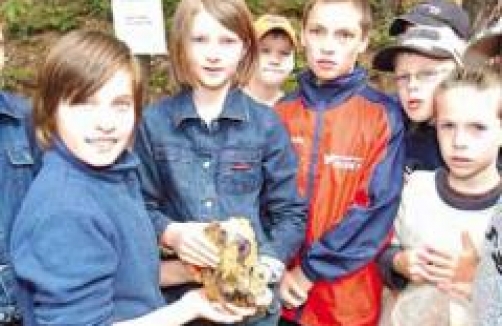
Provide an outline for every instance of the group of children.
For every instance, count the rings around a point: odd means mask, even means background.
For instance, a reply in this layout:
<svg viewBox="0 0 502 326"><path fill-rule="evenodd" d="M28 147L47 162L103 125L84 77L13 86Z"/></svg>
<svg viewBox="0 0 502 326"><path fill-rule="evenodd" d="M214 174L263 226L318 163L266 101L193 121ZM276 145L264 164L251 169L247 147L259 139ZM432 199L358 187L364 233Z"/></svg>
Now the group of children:
<svg viewBox="0 0 502 326"><path fill-rule="evenodd" d="M299 39L287 18L267 14L254 21L243 0L180 0L173 18L169 38L170 59L180 91L142 110L143 83L138 64L126 45L109 35L94 31L74 31L62 37L51 49L38 74L38 89L31 114L22 99L0 92L0 215L3 225L0 252L2 294L0 304L4 325L18 325L21 315L24 325L204 325L208 324L283 325L404 325L400 318L420 314L414 325L423 324L425 315L444 303L431 325L502 324L502 284L500 199L502 185L497 164L502 140L502 79L496 68L500 64L501 20L468 44L469 19L459 6L443 0L431 0L420 4L393 22L389 31L397 40L374 55L373 68L394 74L397 99L370 87L366 71L356 62L368 45L373 22L368 0L308 0L305 4ZM234 216L246 216L255 230L259 246L259 261L270 287L258 299L267 311L207 300L190 266L215 267L219 262L218 249L203 234L209 223ZM294 68L297 48L303 48L307 67L297 75L297 89L285 95L282 87ZM492 66L470 67L469 57L488 61ZM158 244L167 249L169 256L159 260Z"/></svg>

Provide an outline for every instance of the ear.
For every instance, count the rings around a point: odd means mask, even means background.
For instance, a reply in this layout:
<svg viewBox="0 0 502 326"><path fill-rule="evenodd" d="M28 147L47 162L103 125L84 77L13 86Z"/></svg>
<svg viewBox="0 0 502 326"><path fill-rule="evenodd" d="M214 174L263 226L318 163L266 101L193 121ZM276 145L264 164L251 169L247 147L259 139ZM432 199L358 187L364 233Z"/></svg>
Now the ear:
<svg viewBox="0 0 502 326"><path fill-rule="evenodd" d="M358 54L362 54L363 53L367 50L369 43L369 31L368 31L361 41L361 42L358 47Z"/></svg>

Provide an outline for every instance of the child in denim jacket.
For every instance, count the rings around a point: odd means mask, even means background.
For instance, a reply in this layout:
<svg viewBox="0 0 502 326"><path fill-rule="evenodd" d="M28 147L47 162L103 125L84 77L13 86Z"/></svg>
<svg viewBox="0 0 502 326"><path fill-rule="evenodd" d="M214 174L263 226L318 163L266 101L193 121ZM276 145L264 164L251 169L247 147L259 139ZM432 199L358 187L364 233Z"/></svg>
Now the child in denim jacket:
<svg viewBox="0 0 502 326"><path fill-rule="evenodd" d="M215 266L218 262L216 248L203 236L203 231L209 222L241 216L249 219L257 236L261 264L266 267L269 282L274 283L280 279L285 264L298 248L303 238L305 215L305 204L296 189L297 162L286 131L275 113L266 106L256 102L240 89L248 80L256 64L257 54L257 43L250 14L244 2L240 0L209 0L205 1L181 0L174 16L169 40L171 59L175 76L182 90L172 97L163 99L146 110L135 148L142 161L142 183L145 200L161 235L162 245L173 249L179 259L166 262L172 266L182 262L205 266ZM260 321L266 325L273 325L278 318L278 306L270 306L270 315ZM184 292L187 286L181 286L179 292Z"/></svg>
<svg viewBox="0 0 502 326"><path fill-rule="evenodd" d="M25 100L6 91L0 91L0 222L0 285L0 324L14 325L18 322L19 314L15 304L15 283L10 259L7 253L10 229L15 216L27 191L29 185L34 177L38 153L31 131L31 124L28 104ZM4 51L5 43L1 20L0 23L0 72L4 63Z"/></svg>

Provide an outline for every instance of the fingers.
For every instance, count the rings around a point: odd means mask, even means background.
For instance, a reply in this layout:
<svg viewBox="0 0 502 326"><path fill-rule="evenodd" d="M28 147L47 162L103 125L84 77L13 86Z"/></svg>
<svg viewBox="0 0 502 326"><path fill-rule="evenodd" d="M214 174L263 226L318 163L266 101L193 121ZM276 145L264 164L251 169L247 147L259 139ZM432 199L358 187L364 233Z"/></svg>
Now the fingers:
<svg viewBox="0 0 502 326"><path fill-rule="evenodd" d="M223 307L225 308L227 312L232 314L237 315L244 317L252 316L252 315L256 314L257 311L255 307L241 307L234 305L230 303L225 303Z"/></svg>
<svg viewBox="0 0 502 326"><path fill-rule="evenodd" d="M304 291L298 283L297 283L295 278L291 276L291 273L286 273L281 283L280 288L280 293L281 299L286 308L298 307L306 301L308 293Z"/></svg>
<svg viewBox="0 0 502 326"><path fill-rule="evenodd" d="M470 235L467 231L463 231L461 235L462 248L464 252L470 252L477 253L477 250L475 245Z"/></svg>
<svg viewBox="0 0 502 326"><path fill-rule="evenodd" d="M256 298L256 303L255 301L256 306L263 307L269 307L273 300L273 295L272 291L268 288L266 288L261 295Z"/></svg>
<svg viewBox="0 0 502 326"><path fill-rule="evenodd" d="M182 260L192 264L200 266L204 266L215 267L219 263L219 259L218 250L215 245L210 242L202 235L195 233L191 233L183 236L180 246L178 250L178 254Z"/></svg>

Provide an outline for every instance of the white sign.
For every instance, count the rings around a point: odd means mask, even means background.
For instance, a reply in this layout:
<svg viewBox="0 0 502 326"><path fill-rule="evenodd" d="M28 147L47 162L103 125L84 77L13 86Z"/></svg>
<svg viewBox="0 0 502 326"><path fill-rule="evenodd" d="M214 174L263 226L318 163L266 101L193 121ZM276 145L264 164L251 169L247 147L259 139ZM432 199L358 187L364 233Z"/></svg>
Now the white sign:
<svg viewBox="0 0 502 326"><path fill-rule="evenodd" d="M162 6L161 0L112 0L112 8L114 27L117 38L125 42L131 49L134 54L166 54L166 42Z"/></svg>

